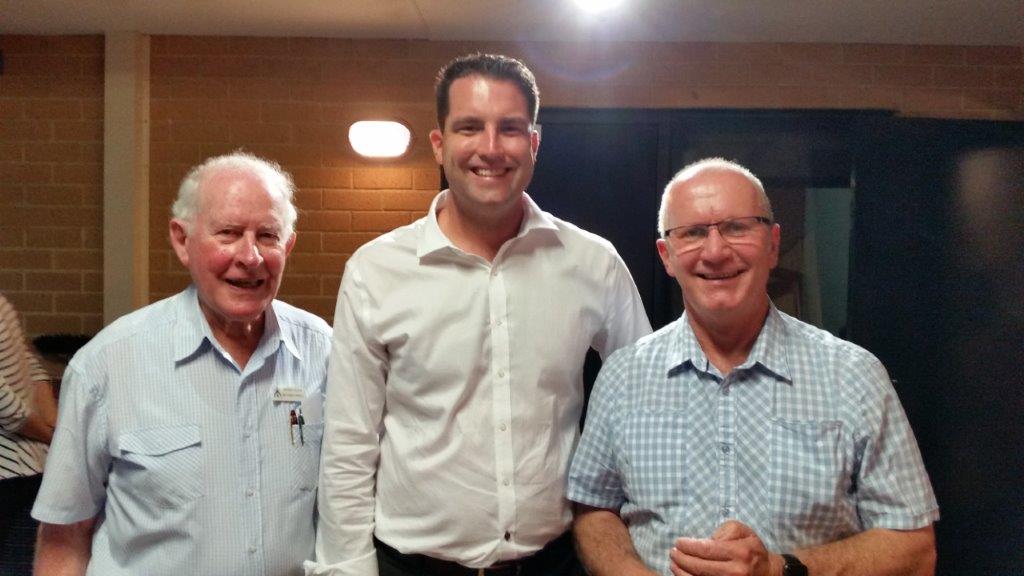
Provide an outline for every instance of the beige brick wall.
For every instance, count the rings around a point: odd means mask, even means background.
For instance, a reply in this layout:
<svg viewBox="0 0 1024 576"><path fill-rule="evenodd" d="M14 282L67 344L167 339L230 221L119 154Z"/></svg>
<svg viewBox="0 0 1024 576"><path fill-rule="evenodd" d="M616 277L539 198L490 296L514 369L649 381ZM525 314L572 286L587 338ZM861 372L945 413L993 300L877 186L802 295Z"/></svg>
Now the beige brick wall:
<svg viewBox="0 0 1024 576"><path fill-rule="evenodd" d="M0 288L18 309L29 334L64 332L75 333L98 331L102 322L102 236L103 38L70 36L64 37L0 36L5 68L0 78Z"/></svg>
<svg viewBox="0 0 1024 576"><path fill-rule="evenodd" d="M279 161L294 176L299 188L299 241L288 266L281 297L331 320L342 265L356 248L377 235L422 216L439 181L426 136L433 126L432 79L438 67L455 55L476 50L501 52L523 58L537 75L545 107L890 109L907 116L1024 120L1024 58L1021 47L794 44L534 43L530 44L291 38L155 37L151 43L151 299L177 292L189 280L167 246L167 214L178 182L190 166L211 155L243 148ZM21 294L15 301L37 309L25 313L34 332L75 318L86 331L97 327L101 304L95 293L99 290L98 196L101 190L102 38L4 37L0 42L9 66L0 81L0 184L4 196L0 204L0 289ZM347 126L354 120L380 116L400 118L414 129L414 146L406 158L392 162L372 162L355 157L346 143ZM42 293L27 286L41 284L43 271L67 288ZM49 198L46 217L30 211L29 188L33 199ZM57 247L30 241L29 230L35 230L40 242L67 242Z"/></svg>

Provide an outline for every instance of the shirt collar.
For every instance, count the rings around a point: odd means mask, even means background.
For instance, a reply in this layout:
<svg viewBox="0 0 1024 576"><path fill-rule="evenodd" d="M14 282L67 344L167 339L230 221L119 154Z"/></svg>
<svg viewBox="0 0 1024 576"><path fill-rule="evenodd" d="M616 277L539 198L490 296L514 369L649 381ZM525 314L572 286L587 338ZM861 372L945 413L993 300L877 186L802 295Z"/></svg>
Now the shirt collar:
<svg viewBox="0 0 1024 576"><path fill-rule="evenodd" d="M276 338L298 361L304 358L294 340L292 331L281 325L279 318L283 304L274 299L266 314L264 341L270 342L272 338Z"/></svg>
<svg viewBox="0 0 1024 576"><path fill-rule="evenodd" d="M210 347L222 348L213 335L205 316L200 307L196 288L193 283L187 289L175 296L178 320L175 325L173 336L174 359L177 363ZM290 331L282 329L278 317L278 310L280 303L274 300L265 314L264 333L252 358L272 353L282 344L295 357L301 361L302 357ZM277 347L270 343L278 343Z"/></svg>
<svg viewBox="0 0 1024 576"><path fill-rule="evenodd" d="M450 191L446 189L435 196L430 206L422 233L417 246L417 257L421 257L443 250L455 251L457 249L440 228L437 219L437 209L447 202ZM524 209L524 218L516 238L521 238L539 230L557 230L557 224L551 215L541 210L537 204L524 191L523 195Z"/></svg>
<svg viewBox="0 0 1024 576"><path fill-rule="evenodd" d="M175 324L173 336L174 354L174 362L179 362L203 349L206 342L213 341L207 324L199 306L197 291L194 285L190 285L185 290L174 297L175 301L176 315L178 320Z"/></svg>
<svg viewBox="0 0 1024 576"><path fill-rule="evenodd" d="M709 362L696 337L688 320L685 310L683 314L669 329L674 333L670 339L670 349L667 359L666 372L670 374L676 373L689 366L704 372L709 371Z"/></svg>
<svg viewBox="0 0 1024 576"><path fill-rule="evenodd" d="M779 311L770 303L765 322L746 362L736 368L741 369L751 369L757 364L781 380L792 383L785 345L786 332L784 323Z"/></svg>
<svg viewBox="0 0 1024 576"><path fill-rule="evenodd" d="M779 311L770 303L769 310L762 328L746 361L735 368L739 370L751 369L758 365L780 379L791 383L789 364L785 351L785 327ZM712 372L712 365L703 351L684 312L671 329L675 333L671 340L671 345L665 368L667 374L677 373L688 366L704 372Z"/></svg>

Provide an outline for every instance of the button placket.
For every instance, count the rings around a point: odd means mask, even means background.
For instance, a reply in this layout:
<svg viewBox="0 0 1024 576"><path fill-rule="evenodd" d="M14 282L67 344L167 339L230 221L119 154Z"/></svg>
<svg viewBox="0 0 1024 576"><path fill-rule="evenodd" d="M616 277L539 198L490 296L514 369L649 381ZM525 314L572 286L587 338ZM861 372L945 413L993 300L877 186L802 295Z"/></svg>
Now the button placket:
<svg viewBox="0 0 1024 576"><path fill-rule="evenodd" d="M497 260L492 268L488 282L489 310L488 326L490 331L491 353L490 379L493 396L492 400L495 453L496 490L498 503L497 525L502 532L511 530L516 513L514 477L514 453L511 426L511 376L510 372L511 336L507 319L507 294L504 274L499 272Z"/></svg>

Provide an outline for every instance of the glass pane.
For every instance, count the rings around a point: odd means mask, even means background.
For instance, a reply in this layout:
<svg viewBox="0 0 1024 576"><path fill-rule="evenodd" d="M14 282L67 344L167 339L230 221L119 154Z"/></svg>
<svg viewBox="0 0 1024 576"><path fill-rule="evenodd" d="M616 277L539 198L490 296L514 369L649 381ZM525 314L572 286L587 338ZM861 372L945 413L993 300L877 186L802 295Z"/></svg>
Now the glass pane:
<svg viewBox="0 0 1024 576"><path fill-rule="evenodd" d="M777 219L782 229L779 266L772 273L769 292L774 302L779 309L841 337L846 335L849 258L854 192L851 188L791 188L771 192Z"/></svg>

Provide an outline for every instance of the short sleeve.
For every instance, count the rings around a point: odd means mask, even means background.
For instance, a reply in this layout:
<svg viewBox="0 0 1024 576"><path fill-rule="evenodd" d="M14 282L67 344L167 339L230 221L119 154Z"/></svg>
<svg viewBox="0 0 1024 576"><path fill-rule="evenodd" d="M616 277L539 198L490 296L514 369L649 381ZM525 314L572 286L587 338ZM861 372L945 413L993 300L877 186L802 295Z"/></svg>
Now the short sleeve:
<svg viewBox="0 0 1024 576"><path fill-rule="evenodd" d="M97 385L71 366L65 373L60 397L58 421L38 496L31 515L39 521L55 524L69 524L95 517L102 509L105 503L107 478L111 459L108 449L105 399Z"/></svg>
<svg viewBox="0 0 1024 576"><path fill-rule="evenodd" d="M872 356L867 368L859 372L866 378L867 397L860 403L862 424L860 435L862 444L861 463L856 481L858 513L865 529L882 528L906 530L924 527L937 520L939 515L937 502L914 435L898 397L884 368L878 360Z"/></svg>
<svg viewBox="0 0 1024 576"><path fill-rule="evenodd" d="M617 423L617 400L621 395L618 390L624 374L624 362L620 361L624 355L620 353L612 356L602 369L598 377L590 403L581 440L571 463L568 482L568 499L585 505L616 510L625 502L621 473L618 466L616 433L620 428Z"/></svg>

